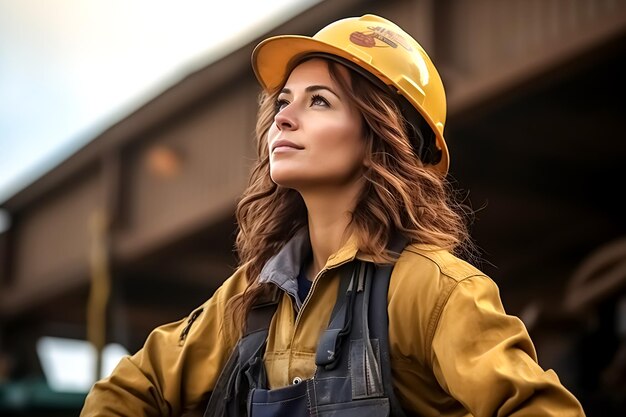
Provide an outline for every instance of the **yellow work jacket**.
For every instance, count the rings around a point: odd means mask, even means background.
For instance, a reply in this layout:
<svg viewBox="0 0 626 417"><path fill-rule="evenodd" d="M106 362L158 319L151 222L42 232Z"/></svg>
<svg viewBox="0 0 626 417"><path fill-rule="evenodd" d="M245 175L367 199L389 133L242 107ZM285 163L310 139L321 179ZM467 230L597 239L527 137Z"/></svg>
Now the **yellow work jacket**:
<svg viewBox="0 0 626 417"><path fill-rule="evenodd" d="M552 369L545 371L538 365L534 347L522 321L504 312L496 284L479 270L445 251L422 245L408 245L401 254L392 272L388 294L389 338L393 381L399 400L410 416L585 416L579 402L561 383ZM151 332L142 349L132 356L123 358L111 375L95 384L86 399L81 416L178 416L192 410L201 410L237 341L239 324L224 314L227 301L244 290L246 283L245 275L237 270L204 304L182 320L159 327ZM259 279L274 283L284 290L271 323L264 360L270 387L275 388L288 385L297 378L311 378L315 370L315 355L318 338L327 325L336 300L339 279L337 267L358 258L368 260L359 253L353 239L331 256L316 278L304 304L297 297L297 277L309 237L302 233L293 238L264 269Z"/></svg>

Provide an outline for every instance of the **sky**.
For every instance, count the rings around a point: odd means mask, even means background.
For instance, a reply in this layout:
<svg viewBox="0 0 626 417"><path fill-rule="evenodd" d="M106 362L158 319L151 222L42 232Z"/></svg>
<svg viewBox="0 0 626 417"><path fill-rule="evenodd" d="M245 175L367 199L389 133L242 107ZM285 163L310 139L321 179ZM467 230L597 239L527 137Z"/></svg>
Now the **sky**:
<svg viewBox="0 0 626 417"><path fill-rule="evenodd" d="M58 164L117 121L190 73L225 55L321 0L228 1L202 0L0 0L0 204ZM8 220L0 213L0 233Z"/></svg>
<svg viewBox="0 0 626 417"><path fill-rule="evenodd" d="M319 1L315 0L230 1L202 0L0 0L0 204L44 174L122 118L189 74L222 57ZM89 371L95 356L86 342L47 338L42 338L39 351L50 385L64 391L86 391L96 378ZM10 216L0 210L0 234L10 226ZM110 363L114 365L125 350L112 351Z"/></svg>

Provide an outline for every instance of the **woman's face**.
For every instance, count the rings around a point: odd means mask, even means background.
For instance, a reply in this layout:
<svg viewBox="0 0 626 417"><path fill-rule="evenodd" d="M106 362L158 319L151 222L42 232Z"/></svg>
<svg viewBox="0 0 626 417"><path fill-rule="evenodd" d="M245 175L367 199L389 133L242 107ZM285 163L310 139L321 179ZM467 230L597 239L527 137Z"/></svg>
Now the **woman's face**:
<svg viewBox="0 0 626 417"><path fill-rule="evenodd" d="M277 100L277 111L274 121L268 132L268 144L270 155L270 175L273 181L279 185L301 191L330 189L339 190L354 184L361 176L364 158L365 145L362 133L361 116L331 76L329 72L327 62L319 59L312 59L297 66L291 73ZM341 75L349 82L348 70L339 66Z"/></svg>

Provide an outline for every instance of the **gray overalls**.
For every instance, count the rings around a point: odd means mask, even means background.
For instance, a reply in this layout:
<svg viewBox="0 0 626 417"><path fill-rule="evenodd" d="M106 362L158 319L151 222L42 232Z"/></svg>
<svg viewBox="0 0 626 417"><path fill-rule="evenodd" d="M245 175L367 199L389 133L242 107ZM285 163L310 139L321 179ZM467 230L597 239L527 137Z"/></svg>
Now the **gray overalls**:
<svg viewBox="0 0 626 417"><path fill-rule="evenodd" d="M231 416L268 417L290 416L295 417L315 416L334 417L404 416L392 387L388 340L387 295L392 266L376 266L371 263L356 260L341 267L341 280L337 298L327 330L321 335L316 354L316 371L314 377L279 389L267 390L267 380L263 363L263 357L270 321L278 302L278 290L274 298L254 307L249 315L246 333L239 341L217 382L203 417ZM405 246L399 243L393 246Z"/></svg>

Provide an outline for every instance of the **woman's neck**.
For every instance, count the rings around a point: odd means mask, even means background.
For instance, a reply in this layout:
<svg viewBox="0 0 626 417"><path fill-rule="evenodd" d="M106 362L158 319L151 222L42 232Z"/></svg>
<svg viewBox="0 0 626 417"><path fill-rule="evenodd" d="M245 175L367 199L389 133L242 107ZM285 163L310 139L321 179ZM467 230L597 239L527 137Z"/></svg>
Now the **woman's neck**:
<svg viewBox="0 0 626 417"><path fill-rule="evenodd" d="M340 249L348 237L346 233L347 227L351 220L351 216L356 204L361 187L352 187L348 190L344 189L338 192L303 193L303 198L307 207L309 233L312 252L311 263L308 267L307 276L312 281L325 265L329 257Z"/></svg>

